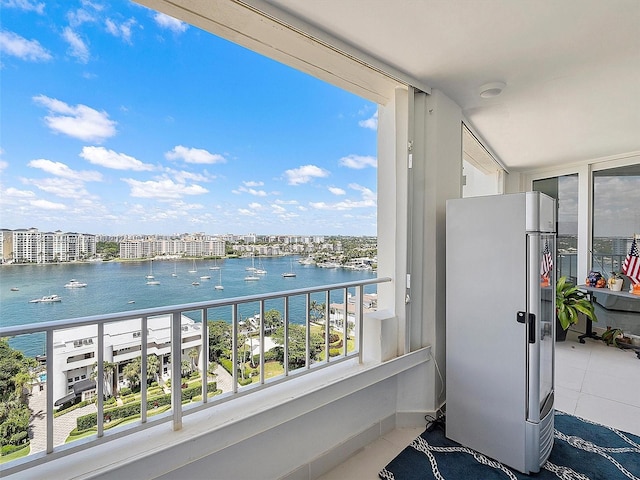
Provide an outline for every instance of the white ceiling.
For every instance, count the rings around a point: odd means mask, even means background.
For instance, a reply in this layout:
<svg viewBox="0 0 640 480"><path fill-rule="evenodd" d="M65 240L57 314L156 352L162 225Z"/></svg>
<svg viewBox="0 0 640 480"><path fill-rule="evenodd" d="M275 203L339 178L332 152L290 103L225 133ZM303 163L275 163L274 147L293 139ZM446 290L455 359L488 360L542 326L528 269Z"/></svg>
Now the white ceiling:
<svg viewBox="0 0 640 480"><path fill-rule="evenodd" d="M442 91L459 104L472 127L510 170L539 168L580 162L585 160L640 152L640 0L268 0L268 5L277 7L410 76ZM477 93L481 85L492 81L503 81L508 85L500 96L484 100Z"/></svg>

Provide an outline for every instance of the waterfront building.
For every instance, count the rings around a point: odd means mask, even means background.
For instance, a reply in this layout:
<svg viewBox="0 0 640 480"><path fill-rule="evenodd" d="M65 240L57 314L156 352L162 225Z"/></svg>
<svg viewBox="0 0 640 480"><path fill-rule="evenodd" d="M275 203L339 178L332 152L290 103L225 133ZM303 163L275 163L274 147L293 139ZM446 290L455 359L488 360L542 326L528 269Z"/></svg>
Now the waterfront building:
<svg viewBox="0 0 640 480"><path fill-rule="evenodd" d="M12 230L2 229L2 246L0 250L2 254L1 263L37 263L42 264L46 263L79 261L94 257L96 253L96 239L95 235L72 232L41 232L36 228Z"/></svg>
<svg viewBox="0 0 640 480"><path fill-rule="evenodd" d="M53 378L53 399L59 405L80 395L83 401L95 395L95 382L91 384L85 381L91 379L98 357L97 328L93 325L55 331L53 337L53 370L46 373ZM127 363L141 356L141 340L140 318L105 324L104 329L104 361L116 364L117 380L119 386L126 386L126 380L123 375L123 368ZM160 367L159 374L168 379L171 338L170 316L166 315L148 320L147 339L148 353L157 355ZM198 365L203 361L201 353L202 337L202 325L185 316L181 316L182 360L190 361L189 351L195 348L198 352ZM104 385L108 390L112 385ZM107 395L114 393L106 390Z"/></svg>

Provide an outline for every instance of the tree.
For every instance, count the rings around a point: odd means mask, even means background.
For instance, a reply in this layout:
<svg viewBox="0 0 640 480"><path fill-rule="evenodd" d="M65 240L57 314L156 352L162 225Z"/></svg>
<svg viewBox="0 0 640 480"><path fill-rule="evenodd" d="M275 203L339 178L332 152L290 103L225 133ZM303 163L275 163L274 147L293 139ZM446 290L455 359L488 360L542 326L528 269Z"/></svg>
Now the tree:
<svg viewBox="0 0 640 480"><path fill-rule="evenodd" d="M195 348L190 349L188 353L188 355L191 360L191 369L192 371L196 369L197 367L197 360L199 356L199 352L197 348L193 347Z"/></svg>
<svg viewBox="0 0 640 480"><path fill-rule="evenodd" d="M209 336L209 361L218 361L221 357L229 358L232 346L231 325L223 320L207 321Z"/></svg>
<svg viewBox="0 0 640 480"><path fill-rule="evenodd" d="M125 365L123 369L123 375L130 385L132 389L139 388L142 380L141 373L141 357L138 357ZM159 360L156 354L152 354L147 357L147 372L146 379L148 384L155 380L159 370Z"/></svg>
<svg viewBox="0 0 640 480"><path fill-rule="evenodd" d="M292 324L289 327L288 359L290 368L297 368L304 367L306 363L306 329L304 325ZM310 339L310 360L317 360L318 356L324 345L324 339L321 334L312 333ZM284 345L284 326L277 328L273 336L274 341L280 345ZM281 347L277 347L282 356L280 360L283 364L284 353Z"/></svg>
<svg viewBox="0 0 640 480"><path fill-rule="evenodd" d="M25 388L32 380L37 363L34 358L25 357L23 353L10 347L7 339L1 337L0 342L0 445L21 445L27 443L30 418L30 413L27 402L27 398L23 395Z"/></svg>
<svg viewBox="0 0 640 480"><path fill-rule="evenodd" d="M282 314L276 309L272 309L265 312L264 316L265 330L266 333L270 333L272 332L283 324Z"/></svg>
<svg viewBox="0 0 640 480"><path fill-rule="evenodd" d="M117 382L113 382L116 378L115 372L117 368L117 364L112 362L104 361L103 364L103 370L104 376L103 380L104 388L105 395L110 396L116 396L117 392ZM97 378L97 361L93 366L91 376L92 380Z"/></svg>
<svg viewBox="0 0 640 480"><path fill-rule="evenodd" d="M312 300L310 307L310 311L309 313L311 322L317 323L321 323L324 321L326 304L317 302Z"/></svg>

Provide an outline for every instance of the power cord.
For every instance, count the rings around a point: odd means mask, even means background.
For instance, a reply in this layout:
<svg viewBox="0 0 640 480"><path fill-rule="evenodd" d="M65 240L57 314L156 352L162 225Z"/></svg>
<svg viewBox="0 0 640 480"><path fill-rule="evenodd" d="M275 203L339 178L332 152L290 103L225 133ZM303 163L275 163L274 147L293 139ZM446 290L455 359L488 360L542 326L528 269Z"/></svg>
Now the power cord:
<svg viewBox="0 0 640 480"><path fill-rule="evenodd" d="M427 432L431 432L437 428L445 432L446 421L446 417L445 413L442 408L436 411L436 417L429 415L425 415L425 420L427 421L426 430Z"/></svg>

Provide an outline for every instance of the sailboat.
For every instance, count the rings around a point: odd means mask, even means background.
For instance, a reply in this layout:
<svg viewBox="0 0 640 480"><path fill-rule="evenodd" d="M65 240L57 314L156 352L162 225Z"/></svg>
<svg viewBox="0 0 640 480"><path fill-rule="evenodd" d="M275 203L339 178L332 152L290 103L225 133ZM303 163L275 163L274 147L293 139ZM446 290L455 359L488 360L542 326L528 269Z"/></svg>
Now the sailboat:
<svg viewBox="0 0 640 480"><path fill-rule="evenodd" d="M146 279L151 280L155 278L153 274L153 260L151 260L150 263L150 270L149 274L145 277Z"/></svg>
<svg viewBox="0 0 640 480"><path fill-rule="evenodd" d="M250 267L246 267L245 270L248 271L255 272L256 269L254 264L255 258L253 254L252 255L252 266Z"/></svg>
<svg viewBox="0 0 640 480"><path fill-rule="evenodd" d="M219 270L220 268L221 267L217 265L217 259L214 259L214 265L210 266L209 269L212 270Z"/></svg>
<svg viewBox="0 0 640 480"><path fill-rule="evenodd" d="M191 270L189 270L189 273L197 273L197 271L196 262L194 258L193 262L193 266Z"/></svg>
<svg viewBox="0 0 640 480"><path fill-rule="evenodd" d="M291 278L296 277L296 274L293 270L293 262L291 258L290 260L290 270L287 272L282 273L282 277L287 278Z"/></svg>
<svg viewBox="0 0 640 480"><path fill-rule="evenodd" d="M224 286L222 285L221 278L221 270L219 270L219 281L217 285L215 285L214 289L217 290L224 290Z"/></svg>
<svg viewBox="0 0 640 480"><path fill-rule="evenodd" d="M149 285L160 285L160 282L154 279L153 270L152 268L153 264L153 260L151 260L150 263L150 271L148 275L146 277L147 281L146 284Z"/></svg>
<svg viewBox="0 0 640 480"><path fill-rule="evenodd" d="M259 266L254 271L255 274L259 275L263 275L267 274L267 272L263 267L261 260L259 260Z"/></svg>
<svg viewBox="0 0 640 480"><path fill-rule="evenodd" d="M174 271L171 275L172 277L176 277L178 276L177 273L177 261L175 261L174 264Z"/></svg>

